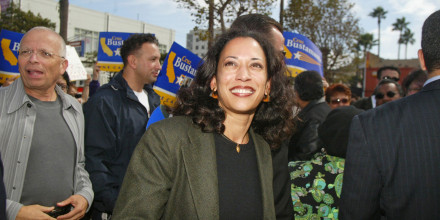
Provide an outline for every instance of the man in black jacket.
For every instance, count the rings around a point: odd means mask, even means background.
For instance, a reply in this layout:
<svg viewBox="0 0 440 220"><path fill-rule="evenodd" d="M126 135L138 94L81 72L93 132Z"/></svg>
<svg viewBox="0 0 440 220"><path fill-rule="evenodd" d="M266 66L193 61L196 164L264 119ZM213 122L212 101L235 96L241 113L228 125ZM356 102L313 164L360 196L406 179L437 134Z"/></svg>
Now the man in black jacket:
<svg viewBox="0 0 440 220"><path fill-rule="evenodd" d="M295 131L290 140L289 147L289 161L310 160L314 154L320 150L320 141L318 137L318 127L325 119L327 115L331 110L331 109L325 101L322 79L319 73L315 71L304 71L295 78L294 85L295 95L299 106L301 110L295 119L296 127Z"/></svg>
<svg viewBox="0 0 440 220"><path fill-rule="evenodd" d="M153 90L151 84L155 82L161 69L159 46L157 39L152 34L134 34L126 40L121 48L121 55L125 68L119 73L107 84L101 87L88 101L84 106L85 124L85 146L86 168L89 172L95 194L95 199L90 214L92 219L108 219L111 215L132 153L145 130L150 113L160 104L160 98Z"/></svg>

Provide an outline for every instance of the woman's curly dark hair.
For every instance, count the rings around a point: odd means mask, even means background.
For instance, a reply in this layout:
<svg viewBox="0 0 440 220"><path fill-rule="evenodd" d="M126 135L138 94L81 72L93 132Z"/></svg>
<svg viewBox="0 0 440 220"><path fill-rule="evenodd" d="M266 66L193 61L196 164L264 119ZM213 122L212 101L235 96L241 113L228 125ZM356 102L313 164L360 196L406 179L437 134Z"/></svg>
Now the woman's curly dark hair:
<svg viewBox="0 0 440 220"><path fill-rule="evenodd" d="M210 81L216 76L218 63L221 53L227 43L233 39L240 37L249 37L255 39L259 44L263 50L266 57L267 66L268 80L271 79L270 102L261 102L258 107L251 125L255 132L259 134L268 142L272 149L278 148L283 140L289 137L293 128L293 109L294 101L292 97L293 91L290 80L285 74L287 70L282 53L274 49L271 43L256 32L248 31L231 31L223 34L218 37L214 45L210 48L191 85L187 88L183 88L178 92L176 105L172 110L174 115L184 115L191 116L194 123L201 127L203 132L210 132L223 133L225 129L224 123L225 117L225 113L218 103L218 100L211 97Z"/></svg>

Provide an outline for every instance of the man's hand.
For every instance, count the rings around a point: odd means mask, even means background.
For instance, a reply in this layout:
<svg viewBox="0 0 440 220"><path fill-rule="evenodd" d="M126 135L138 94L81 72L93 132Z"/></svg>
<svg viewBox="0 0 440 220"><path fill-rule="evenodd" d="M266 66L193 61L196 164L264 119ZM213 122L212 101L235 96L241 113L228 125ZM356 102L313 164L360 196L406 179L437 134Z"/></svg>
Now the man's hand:
<svg viewBox="0 0 440 220"><path fill-rule="evenodd" d="M97 80L99 79L100 67L96 62L93 69L93 80Z"/></svg>
<svg viewBox="0 0 440 220"><path fill-rule="evenodd" d="M57 217L58 220L69 219L76 220L82 218L85 214L88 206L88 202L83 196L79 195L72 195L67 199L61 202L57 203L57 206L65 206L71 204L74 208L68 213L64 215Z"/></svg>
<svg viewBox="0 0 440 220"><path fill-rule="evenodd" d="M15 76L17 77L12 77L6 78L5 82L3 83L2 87L6 87L10 85L17 79L18 79L19 76Z"/></svg>
<svg viewBox="0 0 440 220"><path fill-rule="evenodd" d="M39 205L31 205L27 206L23 206L19 211L16 217L16 220L56 220L53 218L46 214L54 209L54 207L47 207Z"/></svg>

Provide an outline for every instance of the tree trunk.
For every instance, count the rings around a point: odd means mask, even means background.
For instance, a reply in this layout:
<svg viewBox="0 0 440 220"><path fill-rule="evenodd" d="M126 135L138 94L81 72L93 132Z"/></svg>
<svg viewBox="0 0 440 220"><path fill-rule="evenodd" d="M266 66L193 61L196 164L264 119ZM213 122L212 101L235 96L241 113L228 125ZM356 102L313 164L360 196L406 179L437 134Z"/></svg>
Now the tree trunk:
<svg viewBox="0 0 440 220"><path fill-rule="evenodd" d="M323 65L324 77L325 77L327 81L332 82L333 79L332 79L330 75L330 71L326 68L328 68L328 56L330 52L330 49L328 48L320 48L322 55L322 61Z"/></svg>
<svg viewBox="0 0 440 220"><path fill-rule="evenodd" d="M380 19L379 17L378 24L378 29L379 27L378 32L378 56L380 59Z"/></svg>
<svg viewBox="0 0 440 220"><path fill-rule="evenodd" d="M214 0L209 0L209 16L208 33L208 49L212 47L214 36Z"/></svg>
<svg viewBox="0 0 440 220"><path fill-rule="evenodd" d="M284 7L284 0L280 0L280 7L279 22L282 27L283 27L283 23Z"/></svg>
<svg viewBox="0 0 440 220"><path fill-rule="evenodd" d="M60 35L62 36L66 43L67 43L68 20L69 0L59 0L59 4L60 6L59 10L60 20Z"/></svg>

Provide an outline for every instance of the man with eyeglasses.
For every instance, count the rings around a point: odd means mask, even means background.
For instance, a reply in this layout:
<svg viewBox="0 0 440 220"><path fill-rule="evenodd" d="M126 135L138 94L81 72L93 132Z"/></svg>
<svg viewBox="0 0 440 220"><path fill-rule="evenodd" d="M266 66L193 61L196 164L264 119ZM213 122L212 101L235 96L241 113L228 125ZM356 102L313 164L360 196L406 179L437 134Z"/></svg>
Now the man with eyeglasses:
<svg viewBox="0 0 440 220"><path fill-rule="evenodd" d="M381 80L376 88L374 93L376 101L376 107L377 107L391 101L397 100L403 97L404 96L402 88L401 88L400 84L393 80L389 79L385 79Z"/></svg>
<svg viewBox="0 0 440 220"><path fill-rule="evenodd" d="M380 81L384 79L388 79L393 80L397 83L400 79L401 72L400 72L399 68L392 66L382 66L377 72L377 79Z"/></svg>
<svg viewBox="0 0 440 220"><path fill-rule="evenodd" d="M428 79L420 92L388 103L377 108L354 117L351 123L350 134L345 165L339 215L339 219L386 219L390 220L411 219L440 219L440 116L439 112L440 104L440 10L430 15L424 22L422 30L421 49L418 53L421 68L428 71ZM388 92L382 96L394 96Z"/></svg>
<svg viewBox="0 0 440 220"><path fill-rule="evenodd" d="M383 66L377 71L377 75L378 83L383 79L387 79L392 80L396 82L399 82L400 78L400 71L397 67L391 66ZM363 98L353 103L354 106L361 109L368 110L377 107L376 105L377 101L375 96L374 94L369 97Z"/></svg>
<svg viewBox="0 0 440 220"><path fill-rule="evenodd" d="M13 84L0 90L0 150L4 166L4 178L7 196L7 219L47 219L51 217L61 219L78 219L83 216L93 200L93 193L91 183L87 172L84 168L84 119L81 106L74 98L67 95L55 83L65 71L69 62L64 58L66 52L64 39L52 30L44 27L35 27L26 33L21 40L18 61L20 76Z"/></svg>

